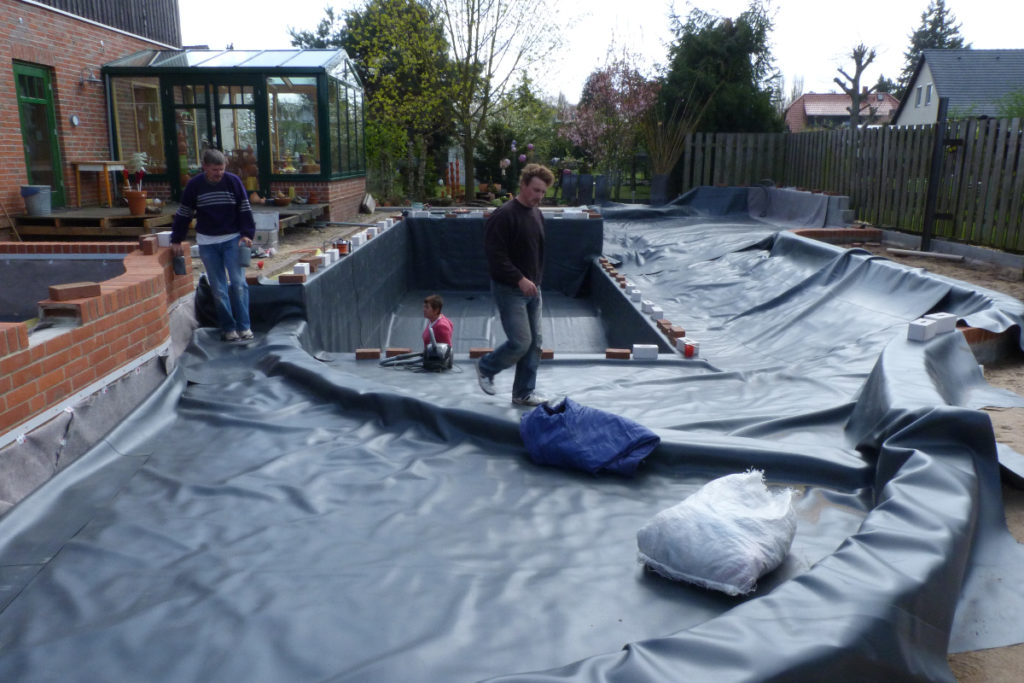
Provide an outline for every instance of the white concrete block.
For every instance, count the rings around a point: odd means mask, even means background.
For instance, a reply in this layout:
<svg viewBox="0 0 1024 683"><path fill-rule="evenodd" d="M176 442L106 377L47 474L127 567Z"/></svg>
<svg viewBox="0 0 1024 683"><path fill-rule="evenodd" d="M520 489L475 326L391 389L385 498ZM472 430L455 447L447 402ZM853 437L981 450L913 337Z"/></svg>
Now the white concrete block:
<svg viewBox="0 0 1024 683"><path fill-rule="evenodd" d="M650 313L650 317L654 320L656 320L664 318L664 311L661 306L652 306Z"/></svg>
<svg viewBox="0 0 1024 683"><path fill-rule="evenodd" d="M936 329L935 334L941 334L956 331L957 316L953 314L944 312L925 314L924 319L934 320L936 323Z"/></svg>
<svg viewBox="0 0 1024 683"><path fill-rule="evenodd" d="M638 289L630 289L629 293L631 300L635 302L642 302L642 291Z"/></svg>
<svg viewBox="0 0 1024 683"><path fill-rule="evenodd" d="M937 322L933 320L925 318L920 318L909 323L907 339L913 341L926 341L931 339L935 336L937 327Z"/></svg>
<svg viewBox="0 0 1024 683"><path fill-rule="evenodd" d="M340 251L336 248L331 248L333 249L328 249L326 253L330 259L330 263L337 262L340 258Z"/></svg>
<svg viewBox="0 0 1024 683"><path fill-rule="evenodd" d="M158 240L158 247L169 247L172 231L162 231L156 233Z"/></svg>
<svg viewBox="0 0 1024 683"><path fill-rule="evenodd" d="M689 337L681 337L676 339L676 348L683 353L686 358L695 358L699 356L699 342Z"/></svg>
<svg viewBox="0 0 1024 683"><path fill-rule="evenodd" d="M634 344L632 347L632 358L635 360L657 360L658 352L658 346L653 344Z"/></svg>
<svg viewBox="0 0 1024 683"><path fill-rule="evenodd" d="M652 310L654 306L653 302L646 300L642 300L641 311L645 313L649 314Z"/></svg>
<svg viewBox="0 0 1024 683"><path fill-rule="evenodd" d="M310 268L308 263L298 263L293 265L293 273L297 275L304 275L308 276L310 273Z"/></svg>

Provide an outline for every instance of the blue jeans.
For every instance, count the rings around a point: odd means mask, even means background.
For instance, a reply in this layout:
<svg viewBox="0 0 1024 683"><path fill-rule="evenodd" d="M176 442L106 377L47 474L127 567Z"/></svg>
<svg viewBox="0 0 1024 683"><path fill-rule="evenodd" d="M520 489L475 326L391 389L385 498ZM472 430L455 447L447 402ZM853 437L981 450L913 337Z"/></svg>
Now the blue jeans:
<svg viewBox="0 0 1024 683"><path fill-rule="evenodd" d="M239 239L231 239L224 242L199 246L199 253L208 277L214 299L219 326L222 333L234 331L240 332L250 328L249 301L249 293L243 270L239 263Z"/></svg>
<svg viewBox="0 0 1024 683"><path fill-rule="evenodd" d="M527 297L517 288L491 281L491 288L493 299L498 310L507 340L500 347L479 359L479 368L484 375L491 377L512 366L516 367L512 393L512 398L524 398L535 391L537 370L540 362L542 341L541 328L542 299L539 293L536 297Z"/></svg>

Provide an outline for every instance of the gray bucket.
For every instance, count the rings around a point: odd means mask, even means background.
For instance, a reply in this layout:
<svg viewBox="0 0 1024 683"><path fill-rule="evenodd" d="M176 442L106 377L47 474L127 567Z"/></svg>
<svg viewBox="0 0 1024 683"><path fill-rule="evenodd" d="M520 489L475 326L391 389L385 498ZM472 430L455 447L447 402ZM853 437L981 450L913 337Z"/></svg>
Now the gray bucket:
<svg viewBox="0 0 1024 683"><path fill-rule="evenodd" d="M22 185L20 192L25 204L26 212L29 216L38 216L49 215L51 212L51 187L46 185Z"/></svg>

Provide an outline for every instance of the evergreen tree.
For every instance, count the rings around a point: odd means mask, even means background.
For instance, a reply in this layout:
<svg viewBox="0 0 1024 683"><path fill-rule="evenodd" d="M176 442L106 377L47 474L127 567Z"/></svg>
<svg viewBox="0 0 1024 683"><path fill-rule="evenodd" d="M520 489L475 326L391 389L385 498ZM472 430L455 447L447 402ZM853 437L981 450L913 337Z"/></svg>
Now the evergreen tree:
<svg viewBox="0 0 1024 683"><path fill-rule="evenodd" d="M898 84L890 79L881 74L880 74L876 83L870 90L877 93L887 93L895 96L899 88Z"/></svg>
<svg viewBox="0 0 1024 683"><path fill-rule="evenodd" d="M956 22L956 17L946 8L945 0L932 0L921 16L921 24L910 36L910 46L904 54L906 61L898 81L898 91L894 95L901 99L909 86L923 49L950 49L969 48L971 44L965 44L960 32L961 24Z"/></svg>
<svg viewBox="0 0 1024 683"><path fill-rule="evenodd" d="M670 62L662 92L664 105L669 108L677 101L708 102L696 130L710 132L772 132L781 130L781 118L773 105L777 75L769 45L769 35L773 27L773 22L761 0L754 0L748 9L735 19L722 18L699 9L692 9L684 23L677 17L673 18L676 38L669 51Z"/></svg>

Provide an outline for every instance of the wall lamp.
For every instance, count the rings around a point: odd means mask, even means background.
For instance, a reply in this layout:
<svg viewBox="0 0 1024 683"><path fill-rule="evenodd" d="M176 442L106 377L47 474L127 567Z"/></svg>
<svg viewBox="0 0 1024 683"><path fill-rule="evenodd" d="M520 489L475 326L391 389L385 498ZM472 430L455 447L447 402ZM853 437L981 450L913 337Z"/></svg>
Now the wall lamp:
<svg viewBox="0 0 1024 683"><path fill-rule="evenodd" d="M80 79L79 83L80 87L84 87L86 83L103 83L103 80L97 77L94 70L89 68L80 70Z"/></svg>

